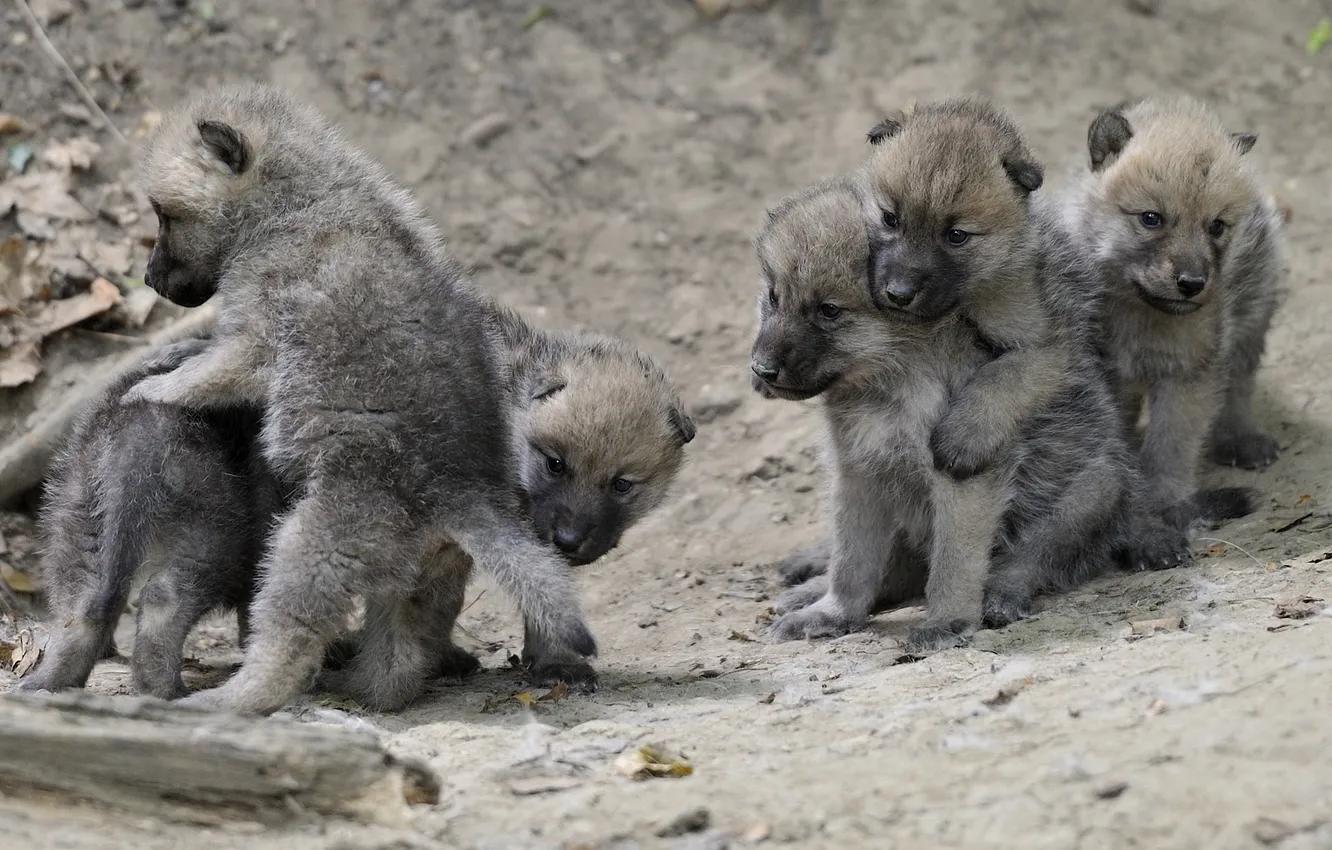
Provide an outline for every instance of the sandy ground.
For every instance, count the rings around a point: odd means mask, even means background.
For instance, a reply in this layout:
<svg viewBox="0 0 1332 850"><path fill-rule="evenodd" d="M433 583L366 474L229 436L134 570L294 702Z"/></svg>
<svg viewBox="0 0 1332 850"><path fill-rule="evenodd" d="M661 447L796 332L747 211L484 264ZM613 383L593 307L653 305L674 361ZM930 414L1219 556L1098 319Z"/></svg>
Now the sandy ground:
<svg viewBox="0 0 1332 850"><path fill-rule="evenodd" d="M1332 617L1278 618L1279 607L1302 597L1332 601L1332 537L1330 289L1318 270L1332 214L1326 179L1332 155L1332 54L1306 56L1305 34L1329 9L1313 1L1166 0L1157 16L1137 15L1118 2L1065 4L1056 0L786 2L704 23L683 0L556 0L553 15L524 30L527 0L314 2L170 4L83 1L50 35L76 67L130 65L138 76L110 110L123 129L197 85L256 76L287 86L324 109L419 193L477 277L545 325L576 323L624 334L661 359L680 382L701 426L675 496L614 554L581 574L587 608L602 647L600 694L525 707L505 661L522 637L508 605L492 590L463 616L464 643L481 652L487 671L397 715L361 715L313 697L292 710L311 719L374 724L397 752L427 758L444 779L443 801L402 831L295 821L289 831L196 830L0 798L0 832L29 847L483 848L748 846L752 841L803 847L1332 848ZM753 640L778 585L768 563L823 534L816 408L754 397L746 379L757 279L749 238L765 205L865 155L863 132L887 109L971 89L999 97L1021 118L1054 179L1078 156L1095 108L1168 85L1215 100L1232 127L1261 134L1254 152L1279 200L1292 208L1293 271L1260 380L1261 405L1285 452L1266 473L1210 472L1216 481L1256 484L1268 498L1258 513L1198 541L1199 562L1171 573L1114 577L1045 603L1036 619L977 636L973 646L905 664L899 645L919 608L877 618L869 632L834 641L774 646ZM51 137L76 131L54 109L74 98L31 43L12 43L20 18L4 11L0 109L41 121ZM696 770L686 778L630 782L612 769L616 756L648 742L685 752ZM230 622L201 626L194 651L208 665L237 661ZM492 114L506 115L506 129L484 146L472 143L467 129ZM104 663L90 687L110 694L126 689L125 667ZM709 823L678 837L656 833L701 806ZM1130 623L1174 618L1184 627L1129 637Z"/></svg>

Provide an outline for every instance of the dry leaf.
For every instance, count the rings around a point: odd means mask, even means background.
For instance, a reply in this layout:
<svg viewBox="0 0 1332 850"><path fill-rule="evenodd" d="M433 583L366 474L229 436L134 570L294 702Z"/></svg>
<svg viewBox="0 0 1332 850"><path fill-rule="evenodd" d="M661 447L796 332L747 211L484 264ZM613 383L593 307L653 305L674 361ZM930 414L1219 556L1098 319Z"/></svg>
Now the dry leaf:
<svg viewBox="0 0 1332 850"><path fill-rule="evenodd" d="M1287 603L1277 604L1273 615L1280 619L1290 619L1294 620L1305 619L1316 615L1325 607L1323 599L1309 596L1301 596L1296 600Z"/></svg>
<svg viewBox="0 0 1332 850"><path fill-rule="evenodd" d="M536 702L536 698L534 698L530 691L526 691L513 695L515 700L528 707L533 706Z"/></svg>
<svg viewBox="0 0 1332 850"><path fill-rule="evenodd" d="M728 636L728 640L731 640L743 642L755 642L754 638L746 634L736 630L732 630Z"/></svg>
<svg viewBox="0 0 1332 850"><path fill-rule="evenodd" d="M1023 688L1033 683L1032 679L1024 679L1002 686L993 697L983 700L982 703L988 707L996 708L1009 704Z"/></svg>
<svg viewBox="0 0 1332 850"><path fill-rule="evenodd" d="M16 116L4 113L0 113L0 135L18 134L24 131L24 123Z"/></svg>
<svg viewBox="0 0 1332 850"><path fill-rule="evenodd" d="M85 170L91 168L94 159L100 151L100 146L90 139L79 137L63 142L56 142L49 145L42 151L40 159L43 164L53 169L67 173L74 169Z"/></svg>
<svg viewBox="0 0 1332 850"><path fill-rule="evenodd" d="M0 388L9 388L21 386L34 380L41 372L40 344L36 338L23 338L7 349L0 353Z"/></svg>
<svg viewBox="0 0 1332 850"><path fill-rule="evenodd" d="M693 774L693 767L681 756L655 745L646 745L618 757L614 764L615 770L623 775L635 780L642 780L653 777L681 777Z"/></svg>
<svg viewBox="0 0 1332 850"><path fill-rule="evenodd" d="M17 593L32 594L38 591L37 585L30 576L13 568L7 561L0 560L0 580L13 591Z"/></svg>
<svg viewBox="0 0 1332 850"><path fill-rule="evenodd" d="M129 239L115 242L96 242L83 246L79 252L79 256L99 273L105 276L121 277L129 273L132 264L131 257L131 244Z"/></svg>
<svg viewBox="0 0 1332 850"><path fill-rule="evenodd" d="M1131 635L1139 637L1146 637L1161 631L1180 630L1185 626L1182 616L1176 616L1147 620L1130 622Z"/></svg>
<svg viewBox="0 0 1332 850"><path fill-rule="evenodd" d="M567 698L570 690L568 683L559 682L546 694L537 699L540 701L545 701L556 702Z"/></svg>
<svg viewBox="0 0 1332 850"><path fill-rule="evenodd" d="M1309 503L1313 501L1313 496L1310 494L1303 494L1298 499L1295 504L1296 507L1302 506Z"/></svg>
<svg viewBox="0 0 1332 850"><path fill-rule="evenodd" d="M1204 551L1204 556L1215 557L1219 557L1225 554L1227 550L1227 545L1218 543L1208 547Z"/></svg>
<svg viewBox="0 0 1332 850"><path fill-rule="evenodd" d="M7 668L12 667L12 663L13 655L17 648L16 645L0 639L0 666Z"/></svg>
<svg viewBox="0 0 1332 850"><path fill-rule="evenodd" d="M11 654L12 671L20 678L26 675L36 664L42 654L42 650L37 644L30 629L24 629L17 634L17 644Z"/></svg>
<svg viewBox="0 0 1332 850"><path fill-rule="evenodd" d="M58 301L49 303L35 321L38 330L43 336L47 336L105 312L121 302L121 297L118 287L103 278L95 278L87 293Z"/></svg>
<svg viewBox="0 0 1332 850"><path fill-rule="evenodd" d="M17 312L21 304L30 297L30 288L25 273L27 254L27 242L20 236L14 235L0 243L0 316Z"/></svg>
<svg viewBox="0 0 1332 850"><path fill-rule="evenodd" d="M21 210L54 219L79 222L94 220L94 214L71 196L67 189L67 179L59 173L38 171L11 178L8 182L17 205Z"/></svg>

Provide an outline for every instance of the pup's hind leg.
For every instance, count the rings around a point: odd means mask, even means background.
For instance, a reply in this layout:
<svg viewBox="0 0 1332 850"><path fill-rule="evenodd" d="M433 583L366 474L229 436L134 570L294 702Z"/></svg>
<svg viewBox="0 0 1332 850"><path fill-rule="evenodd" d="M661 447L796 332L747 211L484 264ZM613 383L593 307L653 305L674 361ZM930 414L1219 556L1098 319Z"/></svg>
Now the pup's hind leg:
<svg viewBox="0 0 1332 850"><path fill-rule="evenodd" d="M376 493L338 493L325 496L312 490L290 510L273 536L263 565L261 585L249 612L253 631L241 670L222 686L185 697L180 704L245 713L268 714L278 710L312 684L330 644L345 630L361 594L409 592L418 568L415 557L401 542L414 538L412 520L397 503Z"/></svg>
<svg viewBox="0 0 1332 850"><path fill-rule="evenodd" d="M1031 615L1031 601L1039 591L1076 586L1110 567L1117 537L1127 519L1124 515L1124 481L1117 466L1097 463L1081 470L1068 485L1051 509L1022 529L1015 543L994 557L985 587L984 624L992 628L1002 627Z"/></svg>
<svg viewBox="0 0 1332 850"><path fill-rule="evenodd" d="M1253 410L1254 371L1240 371L1232 375L1224 396L1221 410L1213 424L1209 439L1209 457L1218 464L1249 469L1262 469L1272 464L1279 456L1279 446L1276 439L1263 430Z"/></svg>
<svg viewBox="0 0 1332 850"><path fill-rule="evenodd" d="M140 593L134 646L131 662L133 683L139 693L173 700L187 693L181 677L184 644L189 632L204 614L227 600L232 586L244 578L236 574L242 569L236 562L238 555L229 544L233 536L225 528L193 529L190 537L179 539L162 567L145 585Z"/></svg>
<svg viewBox="0 0 1332 850"><path fill-rule="evenodd" d="M344 692L365 707L379 711L397 711L419 696L427 679L446 668L451 675L465 675L479 667L479 662L453 643L454 625L462 606L470 562L455 545L443 547L426 559L416 586L406 597L376 594L367 601L365 624L355 641L355 651L344 670L324 673L323 682L330 689Z"/></svg>

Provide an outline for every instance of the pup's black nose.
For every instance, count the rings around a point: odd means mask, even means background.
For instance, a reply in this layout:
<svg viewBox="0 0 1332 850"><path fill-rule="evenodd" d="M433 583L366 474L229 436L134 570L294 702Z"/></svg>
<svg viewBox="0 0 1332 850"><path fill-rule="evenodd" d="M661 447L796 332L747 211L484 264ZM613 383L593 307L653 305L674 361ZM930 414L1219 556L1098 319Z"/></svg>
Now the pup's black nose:
<svg viewBox="0 0 1332 850"><path fill-rule="evenodd" d="M775 380L778 376L780 371L779 367L768 361L754 359L751 363L751 369L756 376L765 381L770 381Z"/></svg>
<svg viewBox="0 0 1332 850"><path fill-rule="evenodd" d="M1177 278L1177 286L1180 293L1186 298L1192 298L1203 290L1206 285L1206 278L1199 275L1188 273L1180 273Z"/></svg>
<svg viewBox="0 0 1332 850"><path fill-rule="evenodd" d="M910 305L917 296L917 288L904 280L890 280L882 289L883 296L895 307L904 308Z"/></svg>
<svg viewBox="0 0 1332 850"><path fill-rule="evenodd" d="M566 527L558 526L554 530L553 541L558 549L567 556L577 553L587 536L578 530Z"/></svg>

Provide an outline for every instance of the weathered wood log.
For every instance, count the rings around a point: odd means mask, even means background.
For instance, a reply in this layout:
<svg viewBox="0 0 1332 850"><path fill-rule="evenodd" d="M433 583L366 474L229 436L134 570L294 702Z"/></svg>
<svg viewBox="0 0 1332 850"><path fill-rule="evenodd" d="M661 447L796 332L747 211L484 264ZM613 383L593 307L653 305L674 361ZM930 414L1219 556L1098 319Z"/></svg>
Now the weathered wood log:
<svg viewBox="0 0 1332 850"><path fill-rule="evenodd" d="M12 694L0 699L0 794L51 793L176 821L219 823L234 819L272 823L289 822L303 813L343 817L366 823L405 825L410 816L409 804L438 802L439 781L425 765L388 755L373 732L334 725L304 723L283 718L252 718L182 708L157 699L99 696L76 692L57 694Z"/></svg>

